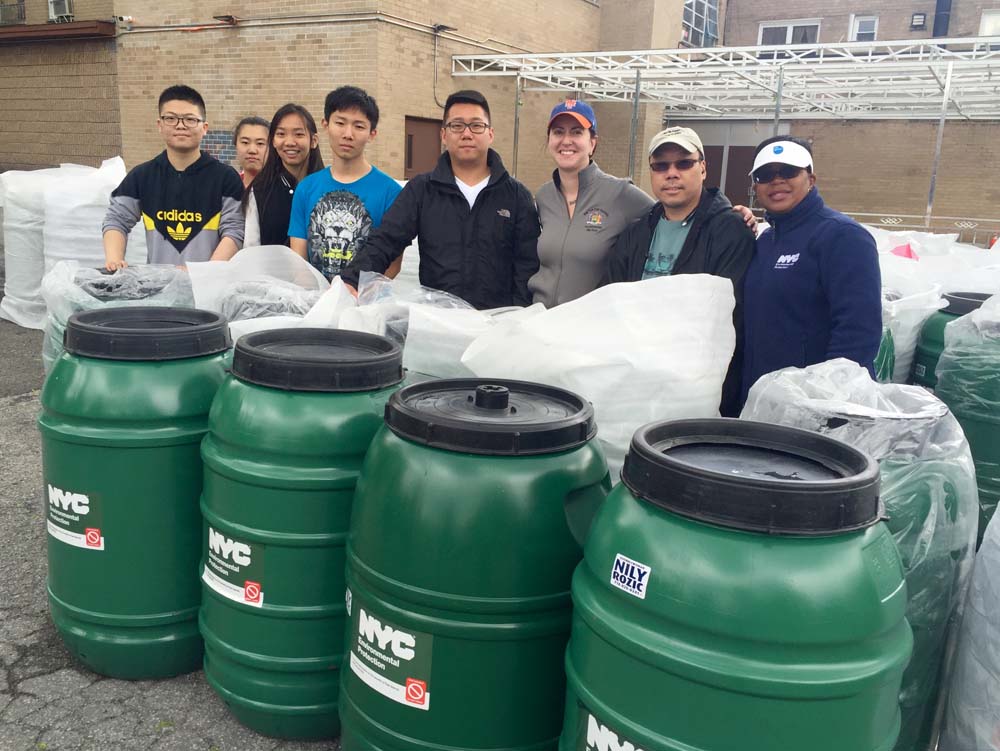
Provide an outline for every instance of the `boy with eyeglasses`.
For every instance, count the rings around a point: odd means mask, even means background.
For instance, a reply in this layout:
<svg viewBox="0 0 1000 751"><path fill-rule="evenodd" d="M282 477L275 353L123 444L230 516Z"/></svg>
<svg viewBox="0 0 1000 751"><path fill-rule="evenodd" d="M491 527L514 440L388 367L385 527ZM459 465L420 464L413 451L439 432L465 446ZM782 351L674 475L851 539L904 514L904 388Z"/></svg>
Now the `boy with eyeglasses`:
<svg viewBox="0 0 1000 751"><path fill-rule="evenodd" d="M111 202L102 227L106 268L112 271L126 266L125 253L128 235L138 221L142 219L146 233L148 263L180 265L190 261L228 260L241 248L244 234L244 218L240 207L243 185L237 172L199 149L208 128L204 99L195 89L176 84L164 90L159 97L157 125L166 149L152 160L136 166L112 193Z"/></svg>
<svg viewBox="0 0 1000 751"><path fill-rule="evenodd" d="M305 177L297 186L293 195L288 233L291 248L314 266L329 280L340 274L366 241L371 231L380 225L385 213L402 190L394 179L369 163L365 155L366 145L376 138L379 110L375 99L359 87L343 86L330 92L325 99L322 126L327 132L332 152L331 167ZM388 274L394 277L399 265Z"/></svg>
<svg viewBox="0 0 1000 751"><path fill-rule="evenodd" d="M736 348L723 389L720 411L723 416L737 416L739 407L740 371L742 357L741 328L743 276L754 252L754 235L743 216L718 188L705 188L706 171L703 144L695 131L684 127L671 127L657 133L651 141L648 152L652 193L657 201L646 215L627 227L619 237L608 259L604 283L637 281L668 275L705 273L727 278L733 282L735 299L734 324L737 334Z"/></svg>
<svg viewBox="0 0 1000 751"><path fill-rule="evenodd" d="M745 276L745 329L746 355L742 388L743 399L760 376L787 367L804 367L840 357L858 362L874 376L874 362L882 335L880 270L874 238L854 220L827 207L817 191L810 142L786 135L767 139L758 146L751 174L757 202L765 209L765 219L770 225L757 240L756 252Z"/></svg>
<svg viewBox="0 0 1000 751"><path fill-rule="evenodd" d="M527 281L538 270L537 241L540 231L537 212L530 191L508 174L498 154L490 148L494 137L487 100L479 91L465 90L451 94L445 103L441 133L444 150L434 170L411 179L383 218L382 225L370 235L363 249L343 274L344 281L355 288L361 271L384 272L414 238L419 237L420 258L419 275L422 285L452 293L479 309L531 304Z"/></svg>

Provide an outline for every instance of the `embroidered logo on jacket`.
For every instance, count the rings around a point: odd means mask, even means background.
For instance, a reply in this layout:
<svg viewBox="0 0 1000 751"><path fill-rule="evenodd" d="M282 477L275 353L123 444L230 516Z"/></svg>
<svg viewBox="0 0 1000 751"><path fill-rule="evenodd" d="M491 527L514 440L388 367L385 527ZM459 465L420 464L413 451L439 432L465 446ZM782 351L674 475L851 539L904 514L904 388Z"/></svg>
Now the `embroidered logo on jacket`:
<svg viewBox="0 0 1000 751"><path fill-rule="evenodd" d="M500 209L496 211L500 217L509 219L511 216L511 212L507 209Z"/></svg>
<svg viewBox="0 0 1000 751"><path fill-rule="evenodd" d="M586 215L585 228L589 231L598 231L604 228L608 216L607 212L600 208L595 207L587 210Z"/></svg>
<svg viewBox="0 0 1000 751"><path fill-rule="evenodd" d="M786 269L795 265L801 256L798 252L794 254L784 254L779 256L774 267L776 269Z"/></svg>

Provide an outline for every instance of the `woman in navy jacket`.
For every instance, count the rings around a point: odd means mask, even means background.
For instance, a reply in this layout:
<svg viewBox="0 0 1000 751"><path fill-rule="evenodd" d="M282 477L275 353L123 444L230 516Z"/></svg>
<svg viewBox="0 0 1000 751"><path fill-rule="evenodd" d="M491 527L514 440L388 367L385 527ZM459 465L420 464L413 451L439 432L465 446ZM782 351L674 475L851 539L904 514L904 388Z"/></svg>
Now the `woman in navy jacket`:
<svg viewBox="0 0 1000 751"><path fill-rule="evenodd" d="M839 357L855 361L873 373L873 363L881 338L881 281L876 247L873 237L855 221L825 205L816 188L811 149L807 141L781 135L759 144L751 174L758 203L765 209L765 219L771 226L760 235L744 283L744 314L745 354L742 395L744 399L753 383L764 374L786 367L803 367Z"/></svg>

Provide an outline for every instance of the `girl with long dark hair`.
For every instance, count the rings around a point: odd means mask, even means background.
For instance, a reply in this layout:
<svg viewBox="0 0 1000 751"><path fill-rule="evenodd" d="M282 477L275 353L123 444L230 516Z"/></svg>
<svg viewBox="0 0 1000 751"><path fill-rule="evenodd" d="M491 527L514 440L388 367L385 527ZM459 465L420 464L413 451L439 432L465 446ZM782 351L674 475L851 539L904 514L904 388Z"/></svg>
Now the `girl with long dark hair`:
<svg viewBox="0 0 1000 751"><path fill-rule="evenodd" d="M325 168L320 152L317 127L314 118L304 106L290 103L280 107L271 120L268 139L270 154L262 169L245 191L243 202L246 224L244 247L263 245L288 245L288 229L293 195L296 187L303 178Z"/></svg>

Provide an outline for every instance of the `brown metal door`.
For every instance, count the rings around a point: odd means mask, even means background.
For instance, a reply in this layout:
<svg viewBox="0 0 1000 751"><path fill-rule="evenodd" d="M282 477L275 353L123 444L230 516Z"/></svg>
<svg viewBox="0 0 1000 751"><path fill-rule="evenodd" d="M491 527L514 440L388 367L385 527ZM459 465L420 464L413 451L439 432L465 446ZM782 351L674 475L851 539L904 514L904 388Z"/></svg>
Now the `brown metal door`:
<svg viewBox="0 0 1000 751"><path fill-rule="evenodd" d="M720 186L723 157L723 146L705 146L705 155L707 166L706 188L722 187L724 193L733 204L749 206L751 199L750 180L748 173L753 163L755 147L751 146L729 146L725 186Z"/></svg>
<svg viewBox="0 0 1000 751"><path fill-rule="evenodd" d="M751 187L751 179L748 174L753 164L756 146L730 146L728 158L726 182L724 193L733 204L751 206L753 198Z"/></svg>
<svg viewBox="0 0 1000 751"><path fill-rule="evenodd" d="M421 118L405 117L405 150L404 179L410 179L419 174L433 170L441 153L441 137L440 133L441 121Z"/></svg>

